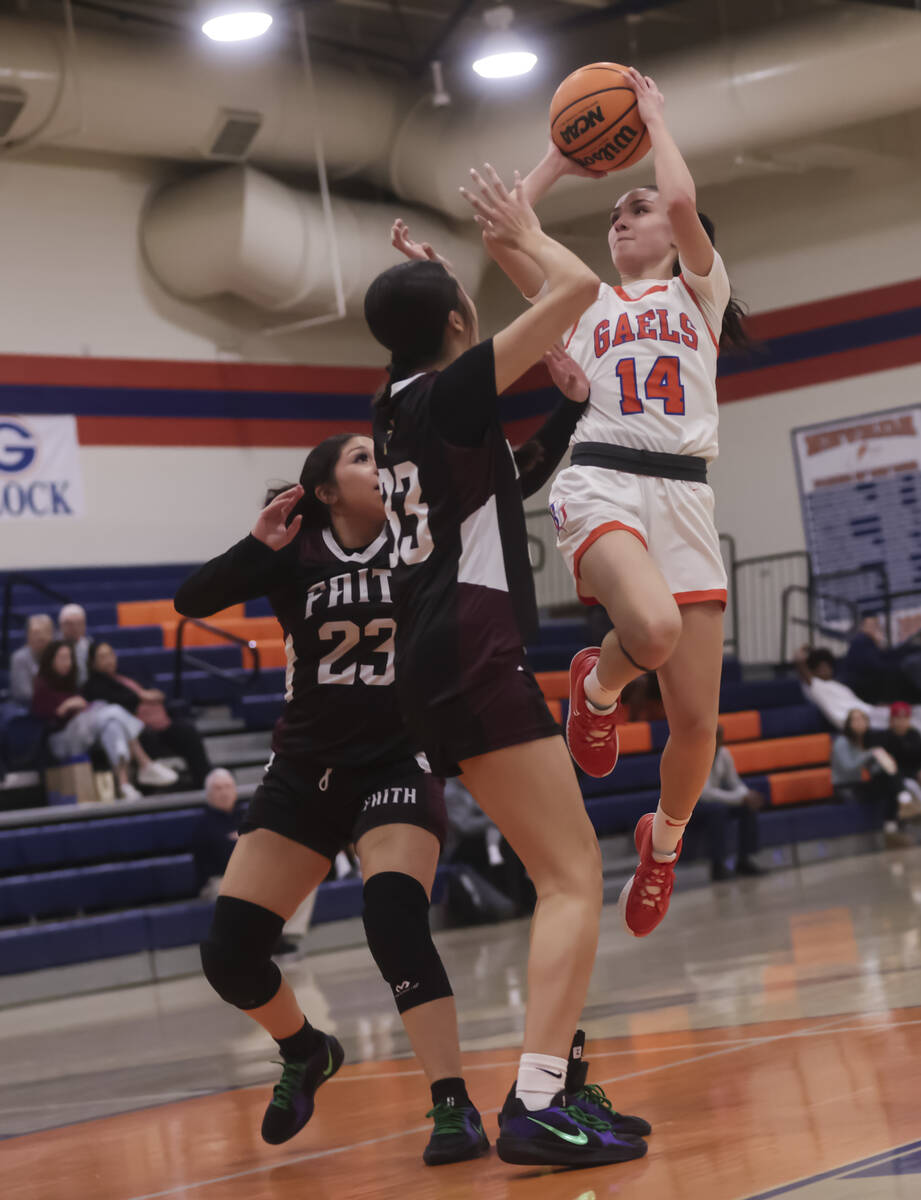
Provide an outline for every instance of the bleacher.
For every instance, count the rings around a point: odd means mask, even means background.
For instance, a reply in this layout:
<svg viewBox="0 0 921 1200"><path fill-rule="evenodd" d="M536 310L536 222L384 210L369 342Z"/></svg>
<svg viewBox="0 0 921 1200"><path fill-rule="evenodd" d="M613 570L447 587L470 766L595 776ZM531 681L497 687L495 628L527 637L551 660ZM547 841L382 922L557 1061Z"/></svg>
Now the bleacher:
<svg viewBox="0 0 921 1200"><path fill-rule="evenodd" d="M27 972L48 967L196 944L208 928L212 904L198 898L190 848L203 811L201 794L149 802L154 812L112 808L10 814L0 817L0 975ZM790 678L745 680L737 661L725 660L719 707L726 740L742 778L768 801L758 820L762 848L873 831L879 821L868 809L831 804L830 733L818 711L805 702L797 680ZM279 713L285 654L265 600L222 613L213 623L258 646L263 668L254 679L240 647L192 625L184 642L192 654L222 671L217 675L193 667L183 672L183 697L198 707L222 705L225 716L208 743L213 758L254 781L267 757L270 727ZM90 636L111 642L119 654L119 671L148 679L171 697L178 616L169 599L189 569L181 566L36 572L42 582L86 607ZM613 775L605 779L580 778L585 804L600 838L629 833L640 815L656 806L659 754L669 734L665 721L627 724L620 729L621 759ZM588 639L582 618L546 619L528 657L559 720L566 718L569 659ZM314 925L359 915L361 881L349 879L321 885L313 918ZM21 643L23 622L30 612L57 610L47 599L24 588L15 597L11 625L14 649ZM687 839L684 860L691 861L700 850L693 835Z"/></svg>

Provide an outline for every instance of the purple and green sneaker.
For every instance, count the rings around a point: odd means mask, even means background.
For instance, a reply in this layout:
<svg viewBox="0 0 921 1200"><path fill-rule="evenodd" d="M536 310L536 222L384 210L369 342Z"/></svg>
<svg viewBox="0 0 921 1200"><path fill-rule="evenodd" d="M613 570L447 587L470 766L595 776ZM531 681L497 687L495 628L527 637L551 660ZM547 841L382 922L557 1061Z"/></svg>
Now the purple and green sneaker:
<svg viewBox="0 0 921 1200"><path fill-rule="evenodd" d="M434 1119L434 1128L423 1154L424 1164L432 1166L441 1165L469 1160L488 1153L490 1144L483 1128L479 1111L472 1105L455 1106L447 1102L441 1102L433 1107L425 1116Z"/></svg>
<svg viewBox="0 0 921 1200"><path fill-rule="evenodd" d="M513 1086L499 1115L500 1133L496 1146L499 1157L505 1162L520 1165L543 1165L573 1167L590 1167L623 1162L644 1157L648 1146L641 1138L628 1134L618 1134L608 1127L600 1128L598 1122L572 1105L564 1092L558 1092L547 1108L530 1111L517 1097Z"/></svg>
<svg viewBox="0 0 921 1200"><path fill-rule="evenodd" d="M275 1086L272 1099L266 1109L261 1130L263 1141L275 1145L286 1142L305 1126L313 1114L317 1089L337 1072L344 1060L344 1051L338 1040L330 1034L324 1034L322 1044L308 1060L282 1062L283 1070L280 1081Z"/></svg>
<svg viewBox="0 0 921 1200"><path fill-rule="evenodd" d="M615 1133L646 1137L652 1132L650 1123L641 1117L618 1113L600 1085L586 1083L588 1063L583 1057L585 1037L583 1030L577 1030L571 1047L564 1088L570 1105L578 1109L600 1128L612 1129Z"/></svg>

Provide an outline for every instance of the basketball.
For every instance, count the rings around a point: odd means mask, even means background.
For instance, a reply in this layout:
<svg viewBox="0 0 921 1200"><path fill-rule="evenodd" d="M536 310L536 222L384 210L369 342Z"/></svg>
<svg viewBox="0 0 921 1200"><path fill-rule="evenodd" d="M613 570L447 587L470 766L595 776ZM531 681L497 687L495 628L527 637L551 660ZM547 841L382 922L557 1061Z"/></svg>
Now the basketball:
<svg viewBox="0 0 921 1200"><path fill-rule="evenodd" d="M581 67L564 79L555 92L550 105L551 137L562 153L593 173L601 175L636 163L649 151L650 141L645 125L638 116L636 96L625 75L626 68L614 62L600 62Z"/></svg>

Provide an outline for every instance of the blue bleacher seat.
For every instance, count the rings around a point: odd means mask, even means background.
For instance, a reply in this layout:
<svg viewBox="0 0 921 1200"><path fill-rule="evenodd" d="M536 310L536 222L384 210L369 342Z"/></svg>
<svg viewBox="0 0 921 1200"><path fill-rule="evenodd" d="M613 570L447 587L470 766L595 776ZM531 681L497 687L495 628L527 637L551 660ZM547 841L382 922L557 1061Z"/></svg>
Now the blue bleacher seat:
<svg viewBox="0 0 921 1200"><path fill-rule="evenodd" d="M214 907L213 902L194 899L180 904L171 904L149 909L145 912L150 949L162 949L195 944L204 940L209 932Z"/></svg>
<svg viewBox="0 0 921 1200"><path fill-rule="evenodd" d="M203 809L199 806L156 813L130 814L17 829L0 829L0 871L44 868L133 856L169 853L188 849L193 843Z"/></svg>
<svg viewBox="0 0 921 1200"><path fill-rule="evenodd" d="M813 704L800 704L795 706L764 710L761 715L762 737L769 738L795 736L824 731L830 728L819 711Z"/></svg>
<svg viewBox="0 0 921 1200"><path fill-rule="evenodd" d="M359 916L362 908L362 882L358 877L326 882L318 889L316 902L311 923L317 924Z"/></svg>
<svg viewBox="0 0 921 1200"><path fill-rule="evenodd" d="M243 720L248 728L257 729L267 729L272 727L280 715L283 703L282 697L250 696L244 695L235 701L233 705L233 712Z"/></svg>
<svg viewBox="0 0 921 1200"><path fill-rule="evenodd" d="M121 863L108 863L10 876L0 879L0 923L19 922L50 915L110 908L127 908L135 905L160 901L194 893L197 887L193 857L187 854Z"/></svg>
<svg viewBox="0 0 921 1200"><path fill-rule="evenodd" d="M803 701L803 692L798 680L794 678L734 683L724 683L721 688L720 699L720 712L742 711L752 709L764 710L764 709L802 705Z"/></svg>
<svg viewBox="0 0 921 1200"><path fill-rule="evenodd" d="M148 942L144 913L137 910L82 918L78 921L51 922L8 930L0 930L0 974L9 974L138 952L147 948Z"/></svg>

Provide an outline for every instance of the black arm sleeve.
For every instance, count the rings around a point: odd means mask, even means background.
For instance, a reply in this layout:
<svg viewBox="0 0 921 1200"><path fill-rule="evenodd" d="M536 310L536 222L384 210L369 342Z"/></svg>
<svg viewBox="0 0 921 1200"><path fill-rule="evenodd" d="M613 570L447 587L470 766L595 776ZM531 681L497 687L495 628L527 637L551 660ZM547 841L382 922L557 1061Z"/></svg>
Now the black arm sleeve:
<svg viewBox="0 0 921 1200"><path fill-rule="evenodd" d="M563 398L534 436L515 451L515 458L519 471L522 494L526 498L539 491L552 475L565 453L580 418L586 410L586 405Z"/></svg>
<svg viewBox="0 0 921 1200"><path fill-rule="evenodd" d="M497 419L498 396L496 390L495 362L492 339L487 339L464 353L439 374L432 388L430 404L433 422L439 434L446 441L456 446L474 447L481 444L491 423Z"/></svg>
<svg viewBox="0 0 921 1200"><path fill-rule="evenodd" d="M290 578L295 559L295 542L276 552L250 534L221 555L207 562L180 585L174 600L175 607L183 616L204 618L231 606L264 596L282 586Z"/></svg>

